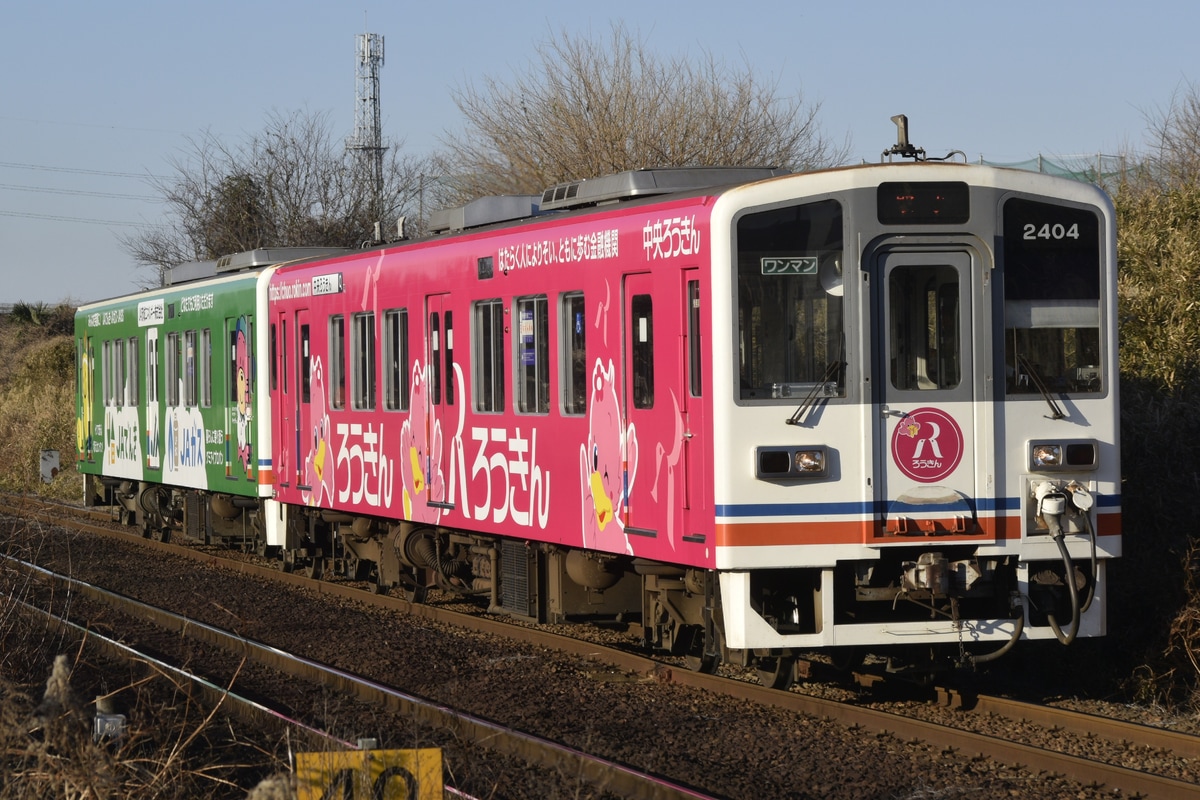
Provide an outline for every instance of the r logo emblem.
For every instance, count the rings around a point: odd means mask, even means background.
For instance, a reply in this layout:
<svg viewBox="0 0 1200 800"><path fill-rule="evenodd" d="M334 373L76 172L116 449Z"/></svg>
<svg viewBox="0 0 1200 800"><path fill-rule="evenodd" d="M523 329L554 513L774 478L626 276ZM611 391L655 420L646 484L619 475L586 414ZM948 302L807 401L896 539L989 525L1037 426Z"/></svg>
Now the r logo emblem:
<svg viewBox="0 0 1200 800"><path fill-rule="evenodd" d="M892 457L900 471L917 482L930 483L943 479L954 471L961 460L964 448L964 441L961 429L953 418L941 410L930 407L922 407L910 412L898 422L891 437Z"/></svg>

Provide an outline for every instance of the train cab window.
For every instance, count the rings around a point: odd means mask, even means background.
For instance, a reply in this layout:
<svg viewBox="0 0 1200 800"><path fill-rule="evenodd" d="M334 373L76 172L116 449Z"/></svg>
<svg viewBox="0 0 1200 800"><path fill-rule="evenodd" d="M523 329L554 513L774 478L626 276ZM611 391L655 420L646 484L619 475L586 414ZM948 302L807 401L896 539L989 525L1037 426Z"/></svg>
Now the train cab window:
<svg viewBox="0 0 1200 800"><path fill-rule="evenodd" d="M473 308L472 335L472 390L474 409L480 412L501 412L505 409L504 352L504 308L502 300L494 299L475 303Z"/></svg>
<svg viewBox="0 0 1200 800"><path fill-rule="evenodd" d="M516 388L517 410L522 413L546 414L549 410L549 329L547 296L541 295L536 297L518 298L516 304L518 321L516 344L517 377Z"/></svg>
<svg viewBox="0 0 1200 800"><path fill-rule="evenodd" d="M403 309L384 310L384 323L383 348L385 409L389 411L403 411L409 408L408 325L408 312Z"/></svg>
<svg viewBox="0 0 1200 800"><path fill-rule="evenodd" d="M630 333L632 356L633 400L635 409L648 409L654 407L654 349L652 296L647 294L636 294L631 299L631 319L632 329Z"/></svg>
<svg viewBox="0 0 1200 800"><path fill-rule="evenodd" d="M329 396L328 401L332 409L345 409L345 320L343 315L335 315L330 318L328 346L329 356ZM306 388L304 400L308 400Z"/></svg>
<svg viewBox="0 0 1200 800"><path fill-rule="evenodd" d="M352 318L351 345L352 359L351 363L352 407L356 410L373 410L376 405L376 362L375 355L376 347L375 316L373 312L354 314Z"/></svg>
<svg viewBox="0 0 1200 800"><path fill-rule="evenodd" d="M843 251L843 216L839 202L828 200L743 214L736 223L736 298L737 339L733 342L738 360L739 398L743 400L786 399L793 403L816 389L824 396L845 396L845 358L842 269Z"/></svg>
<svg viewBox="0 0 1200 800"><path fill-rule="evenodd" d="M1103 391L1106 384L1100 345L1101 253L1099 216L1092 210L1015 198L1004 203L1004 323L1006 391L1008 395L1039 394L1039 385L1050 391L1080 393Z"/></svg>
<svg viewBox="0 0 1200 800"><path fill-rule="evenodd" d="M888 318L890 323L889 370L891 385L900 390L926 390L949 389L958 386L961 374L961 344L959 332L959 282L957 270L949 265L915 265L895 267L888 278Z"/></svg>
<svg viewBox="0 0 1200 800"><path fill-rule="evenodd" d="M586 413L587 394L586 329L584 294L579 291L562 294L560 301L559 347L562 411L563 415L581 415Z"/></svg>

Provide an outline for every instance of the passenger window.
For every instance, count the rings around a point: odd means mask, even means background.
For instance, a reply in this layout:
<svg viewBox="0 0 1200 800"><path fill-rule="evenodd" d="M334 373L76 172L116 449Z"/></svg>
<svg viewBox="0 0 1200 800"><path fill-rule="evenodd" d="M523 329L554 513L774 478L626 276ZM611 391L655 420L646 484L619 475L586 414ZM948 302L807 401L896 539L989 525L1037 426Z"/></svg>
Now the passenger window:
<svg viewBox="0 0 1200 800"><path fill-rule="evenodd" d="M517 400L518 412L544 414L549 412L549 378L548 305L546 295L520 299L516 301L518 319L517 342L518 363Z"/></svg>
<svg viewBox="0 0 1200 800"><path fill-rule="evenodd" d="M384 311L384 334L385 410L394 411L407 411L409 404L408 327L408 315L405 309Z"/></svg>
<svg viewBox="0 0 1200 800"><path fill-rule="evenodd" d="M505 409L504 396L505 387L503 346L504 340L504 325L503 302L497 299L478 302L474 305L472 361L472 371L473 401L475 410L481 412L501 412Z"/></svg>
<svg viewBox="0 0 1200 800"><path fill-rule="evenodd" d="M352 339L351 343L353 400L352 407L356 410L374 410L376 403L376 382L375 361L376 339L373 312L354 314L352 321Z"/></svg>
<svg viewBox="0 0 1200 800"><path fill-rule="evenodd" d="M343 315L335 315L330 318L329 349L329 401L331 409L345 409L345 321ZM309 402L309 378L306 376L301 402ZM307 325L305 325L304 347L306 362L311 358L308 354ZM306 374L311 372L311 367L306 367Z"/></svg>
<svg viewBox="0 0 1200 800"><path fill-rule="evenodd" d="M563 415L581 415L586 413L588 387L587 382L585 301L583 293L574 292L562 295L560 303L559 341L562 407Z"/></svg>

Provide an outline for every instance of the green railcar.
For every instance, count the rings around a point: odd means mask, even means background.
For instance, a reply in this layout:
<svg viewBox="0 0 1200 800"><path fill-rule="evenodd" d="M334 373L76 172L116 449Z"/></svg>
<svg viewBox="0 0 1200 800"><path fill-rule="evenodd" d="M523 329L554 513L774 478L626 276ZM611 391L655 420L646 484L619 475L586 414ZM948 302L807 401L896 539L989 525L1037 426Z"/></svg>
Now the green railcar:
<svg viewBox="0 0 1200 800"><path fill-rule="evenodd" d="M260 268L80 306L75 321L77 368L77 458L79 471L86 476L88 501L121 505L148 530L168 530L168 523L188 510L187 498L221 497L233 516L237 508L256 504L236 499L259 497L260 453L270 456L258 434L256 401L254 316ZM202 532L205 510L197 503L192 533Z"/></svg>

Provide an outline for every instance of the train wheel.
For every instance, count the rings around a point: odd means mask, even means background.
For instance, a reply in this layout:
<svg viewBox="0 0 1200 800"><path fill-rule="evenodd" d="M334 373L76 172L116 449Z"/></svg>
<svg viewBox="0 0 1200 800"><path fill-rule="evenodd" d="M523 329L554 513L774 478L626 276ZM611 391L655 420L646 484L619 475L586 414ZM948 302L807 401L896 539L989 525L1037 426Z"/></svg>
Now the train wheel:
<svg viewBox="0 0 1200 800"><path fill-rule="evenodd" d="M715 674L721 662L720 656L716 653L708 652L714 650L719 651L719 647L712 646L707 640L703 627L699 625L687 626L690 630L690 641L684 656L685 665L689 670L707 674Z"/></svg>
<svg viewBox="0 0 1200 800"><path fill-rule="evenodd" d="M843 672L850 672L862 666L867 651L859 646L851 645L831 648L828 653L832 666L837 670Z"/></svg>
<svg viewBox="0 0 1200 800"><path fill-rule="evenodd" d="M759 657L757 664L757 670L760 683L764 686L775 689L788 689L794 681L796 660L794 656L780 655Z"/></svg>
<svg viewBox="0 0 1200 800"><path fill-rule="evenodd" d="M325 573L325 559L321 557L313 557L305 568L303 573L306 577L319 580L323 578Z"/></svg>
<svg viewBox="0 0 1200 800"><path fill-rule="evenodd" d="M414 575L412 570L402 570L398 587L406 600L414 604L424 604L427 599L428 588L421 579L422 575L419 571Z"/></svg>
<svg viewBox="0 0 1200 800"><path fill-rule="evenodd" d="M373 566L373 562L355 558L347 559L346 565L345 576L348 580L359 582L365 582L370 580L372 576Z"/></svg>

